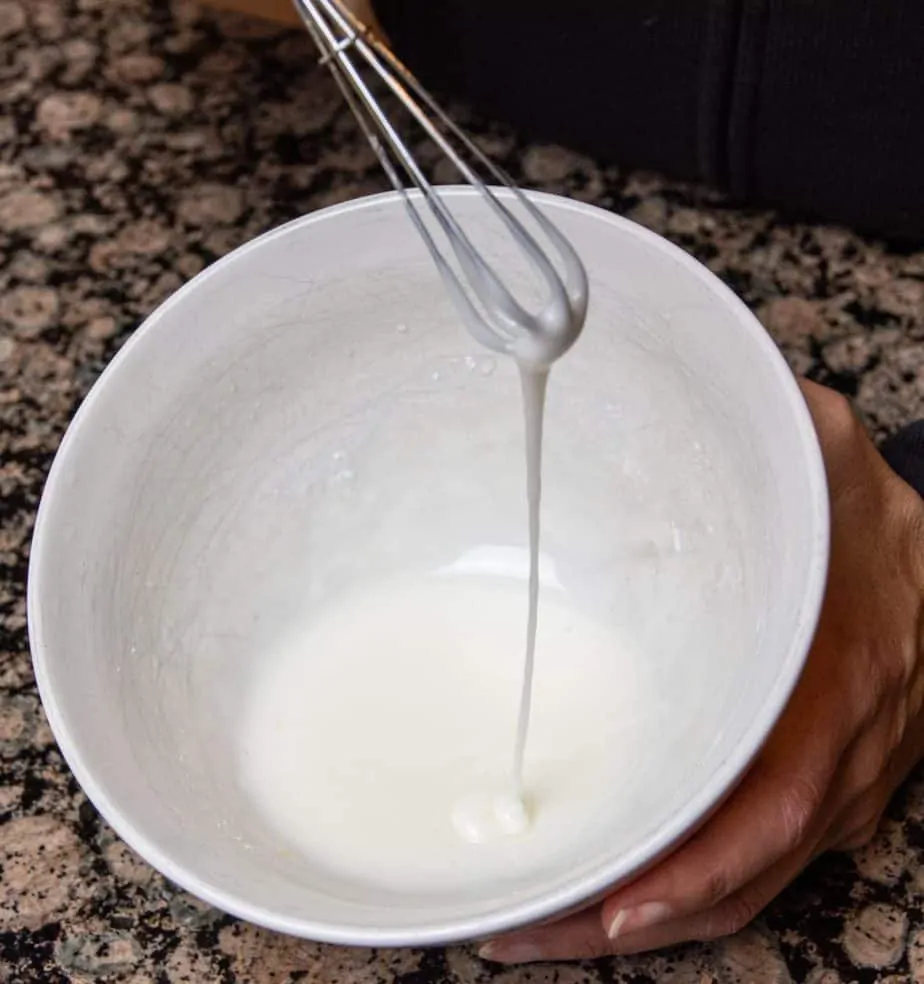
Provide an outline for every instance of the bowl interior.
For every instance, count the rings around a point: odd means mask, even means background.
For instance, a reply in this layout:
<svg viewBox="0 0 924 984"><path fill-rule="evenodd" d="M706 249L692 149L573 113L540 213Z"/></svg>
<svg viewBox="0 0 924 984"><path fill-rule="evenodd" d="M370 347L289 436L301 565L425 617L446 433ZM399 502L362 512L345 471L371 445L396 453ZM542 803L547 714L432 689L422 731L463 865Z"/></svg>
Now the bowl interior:
<svg viewBox="0 0 924 984"><path fill-rule="evenodd" d="M513 365L482 350L465 334L398 199L383 196L320 213L267 235L215 265L158 310L119 355L77 415L59 454L43 501L30 574L30 621L38 679L53 728L78 778L116 830L161 870L197 894L255 922L316 938L350 942L430 942L482 934L554 912L639 869L692 827L728 788L762 742L797 677L817 615L826 562L826 490L808 414L778 353L752 317L708 272L655 236L601 211L550 197L537 197L585 258L593 297L584 338L553 371L549 393L543 514L545 571L580 609L628 639L640 677L635 720L622 752L626 765L607 817L587 818L586 837L505 881L399 893L286 851L241 784L238 735L261 660L277 639L344 595L397 573L411 575L482 556L485 544L522 565L526 535L520 394ZM482 219L484 207L460 189L452 204L489 254L527 294L530 281L511 259L509 242Z"/></svg>

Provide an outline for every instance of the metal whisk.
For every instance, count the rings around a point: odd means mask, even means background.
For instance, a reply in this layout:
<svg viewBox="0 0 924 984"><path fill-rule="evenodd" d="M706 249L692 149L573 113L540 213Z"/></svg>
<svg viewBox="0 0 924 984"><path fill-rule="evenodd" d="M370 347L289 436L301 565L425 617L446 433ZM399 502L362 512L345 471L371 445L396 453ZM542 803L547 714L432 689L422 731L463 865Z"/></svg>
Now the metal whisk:
<svg viewBox="0 0 924 984"><path fill-rule="evenodd" d="M321 52L321 62L329 67L391 183L402 194L410 216L427 247L470 333L493 350L510 354L534 368L547 368L575 342L584 325L588 300L588 282L583 264L566 238L535 204L497 167L451 119L386 46L379 42L340 0L292 0ZM427 178L365 80L366 75L379 78L499 218L547 288L549 297L537 312L526 311L486 261ZM516 201L542 232L560 261L561 272L505 201ZM428 206L457 261L461 276L456 271L420 213L421 199ZM479 176L472 163L485 171L493 182L508 189L511 194L500 194ZM418 188L421 197L410 194L409 186Z"/></svg>

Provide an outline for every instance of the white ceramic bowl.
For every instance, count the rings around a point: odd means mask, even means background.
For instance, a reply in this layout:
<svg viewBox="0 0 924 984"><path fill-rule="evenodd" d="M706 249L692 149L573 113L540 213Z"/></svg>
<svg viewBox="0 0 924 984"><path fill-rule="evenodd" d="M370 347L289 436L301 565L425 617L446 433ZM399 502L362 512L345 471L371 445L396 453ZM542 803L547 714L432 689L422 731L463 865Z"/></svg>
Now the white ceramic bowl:
<svg viewBox="0 0 924 984"><path fill-rule="evenodd" d="M823 468L810 417L788 368L754 317L715 277L677 248L628 221L583 204L536 195L586 260L593 296L585 336L553 373L548 417L544 514L546 551L576 601L631 630L660 687L661 738L638 750L645 781L613 794L627 798L619 822L542 868L494 890L397 895L345 881L281 854L239 784L234 741L252 669L276 631L322 606L328 593L394 570L431 569L481 541L523 545L525 524L519 394L512 365L492 360L464 333L397 198L386 194L321 211L256 239L200 274L152 315L113 361L80 409L58 452L42 501L30 565L29 620L36 675L51 727L76 777L99 810L126 842L170 879L215 905L255 923L317 940L361 944L429 944L488 935L571 908L639 871L688 834L728 792L766 738L798 678L816 623L826 575L828 516ZM465 189L454 189L451 204L496 261L508 266L509 243L484 223L485 210ZM738 567L732 577L698 564L696 544L727 536ZM663 513L666 501L684 503L680 519ZM694 546L672 556L677 535Z"/></svg>

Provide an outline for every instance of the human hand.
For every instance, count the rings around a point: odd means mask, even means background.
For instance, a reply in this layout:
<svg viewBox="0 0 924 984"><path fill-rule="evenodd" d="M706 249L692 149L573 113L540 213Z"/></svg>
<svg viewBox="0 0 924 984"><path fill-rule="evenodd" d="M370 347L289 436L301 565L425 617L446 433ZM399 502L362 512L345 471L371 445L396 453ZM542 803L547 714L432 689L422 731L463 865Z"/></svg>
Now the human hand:
<svg viewBox="0 0 924 984"><path fill-rule="evenodd" d="M814 858L828 849L855 849L870 839L891 796L924 751L924 660L921 647L924 604L924 505L918 495L888 468L842 396L806 381L802 385L821 443L830 490L832 535L828 583L818 629L804 672L782 717L740 785L710 820L673 854L598 905L559 922L515 933L487 944L480 952L484 958L505 963L582 958L646 951L688 941L713 939L741 930Z"/></svg>
<svg viewBox="0 0 924 984"><path fill-rule="evenodd" d="M384 38L384 33L373 8L372 0L345 0L345 5L349 11L353 14L366 26L381 38Z"/></svg>

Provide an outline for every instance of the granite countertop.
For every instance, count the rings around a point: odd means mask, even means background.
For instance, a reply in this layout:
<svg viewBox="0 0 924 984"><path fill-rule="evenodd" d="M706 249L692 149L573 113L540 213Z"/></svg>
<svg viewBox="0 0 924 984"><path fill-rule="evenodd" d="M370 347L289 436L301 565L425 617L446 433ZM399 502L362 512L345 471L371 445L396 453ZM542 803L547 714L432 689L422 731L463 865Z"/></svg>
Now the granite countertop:
<svg viewBox="0 0 924 984"><path fill-rule="evenodd" d="M144 316L188 278L241 242L293 216L384 187L370 154L300 34L205 10L186 0L0 0L0 716L0 982L215 982L367 984L498 981L705 984L709 982L924 982L924 773L901 793L874 844L854 856L830 856L814 866L751 929L727 941L644 958L501 971L481 963L469 947L430 952L347 950L285 938L242 924L178 891L122 845L83 796L61 759L39 706L28 653L24 596L29 537L43 480L66 423L102 368ZM796 369L852 395L879 438L924 411L924 251L897 250L836 228L789 223L768 212L739 210L713 193L595 163L555 147L530 145L513 133L466 118L471 129L526 184L587 200L628 215L687 248L739 292L767 325Z"/></svg>

